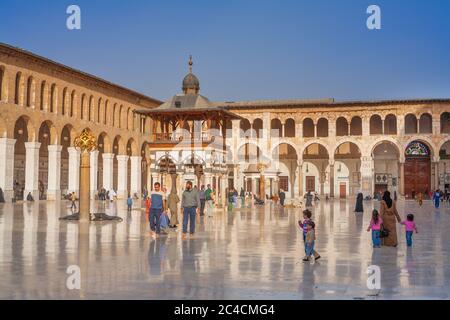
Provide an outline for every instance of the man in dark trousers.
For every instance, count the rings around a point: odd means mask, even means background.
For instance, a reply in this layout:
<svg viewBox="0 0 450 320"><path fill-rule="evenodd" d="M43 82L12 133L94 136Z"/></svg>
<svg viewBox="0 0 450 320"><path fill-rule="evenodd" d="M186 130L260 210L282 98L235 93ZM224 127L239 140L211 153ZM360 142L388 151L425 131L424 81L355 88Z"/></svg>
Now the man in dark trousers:
<svg viewBox="0 0 450 320"><path fill-rule="evenodd" d="M201 204L200 202L199 193L197 189L193 189L191 180L186 183L186 188L182 195L182 200L181 205L183 209L183 238L186 238L187 234L187 227L189 222L189 231L191 238L193 238L195 231L196 214L199 213L199 208Z"/></svg>

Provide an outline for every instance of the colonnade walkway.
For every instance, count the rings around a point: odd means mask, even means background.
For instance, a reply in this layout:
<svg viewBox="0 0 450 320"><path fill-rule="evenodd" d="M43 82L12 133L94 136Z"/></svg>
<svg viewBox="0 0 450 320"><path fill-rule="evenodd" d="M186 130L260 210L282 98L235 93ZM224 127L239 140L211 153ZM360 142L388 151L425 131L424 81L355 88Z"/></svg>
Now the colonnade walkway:
<svg viewBox="0 0 450 320"><path fill-rule="evenodd" d="M285 208L269 203L262 207L236 209L232 212L217 210L212 218L202 217L199 222L195 238L183 240L180 231L169 231L168 235L155 239L148 236L148 224L139 204L127 214L125 201L105 203L105 212L123 217L123 222L92 222L86 231L81 232L77 222L58 221L59 217L70 213L70 203L65 201L45 201L30 203L0 204L0 299L99 299L112 298L137 299L449 299L450 293L450 206L446 204L435 210L430 201L425 201L423 207L412 201L399 201L398 206L402 218L408 213L415 213L420 234L414 235L414 247L407 251L403 229L398 225L399 247L372 250L370 233L366 231L372 209L379 206L378 202L365 202L365 214L355 214L353 200L336 200L318 202L313 217L317 225L317 249L323 258L313 263L303 263L303 239L296 222L301 216L301 208ZM381 273L381 290L367 289L367 268L372 265L380 266ZM70 290L66 283L78 266L81 273L81 289ZM103 206L102 202L95 202L94 206Z"/></svg>

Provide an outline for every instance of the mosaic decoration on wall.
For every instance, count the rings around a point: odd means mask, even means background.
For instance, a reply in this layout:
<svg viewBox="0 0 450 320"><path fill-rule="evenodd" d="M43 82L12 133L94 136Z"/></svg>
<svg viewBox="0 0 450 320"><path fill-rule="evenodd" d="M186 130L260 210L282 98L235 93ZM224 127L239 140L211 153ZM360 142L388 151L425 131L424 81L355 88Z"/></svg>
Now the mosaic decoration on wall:
<svg viewBox="0 0 450 320"><path fill-rule="evenodd" d="M405 154L407 156L429 156L430 154L428 147L424 144L420 142L416 141L412 142L411 142L406 149Z"/></svg>

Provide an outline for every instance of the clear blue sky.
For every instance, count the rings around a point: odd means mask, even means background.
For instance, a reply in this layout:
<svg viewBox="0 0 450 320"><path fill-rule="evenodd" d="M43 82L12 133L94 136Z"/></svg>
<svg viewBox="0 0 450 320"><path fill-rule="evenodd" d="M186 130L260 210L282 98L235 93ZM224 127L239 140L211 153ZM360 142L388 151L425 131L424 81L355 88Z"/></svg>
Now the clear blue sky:
<svg viewBox="0 0 450 320"><path fill-rule="evenodd" d="M180 91L182 77L188 72L187 62L189 53L194 56L194 72L200 79L202 94L215 101L230 100L314 98L333 97L339 100L413 98L450 98L450 1L444 0L339 0L290 1L284 0L168 0L163 1L133 0L126 1L76 0L69 1L61 0L0 0L0 42L11 44L162 100ZM69 31L66 27L66 7L71 4L80 5L82 13L82 31ZM366 29L366 8L371 4L380 5L382 14L382 28L379 32Z"/></svg>

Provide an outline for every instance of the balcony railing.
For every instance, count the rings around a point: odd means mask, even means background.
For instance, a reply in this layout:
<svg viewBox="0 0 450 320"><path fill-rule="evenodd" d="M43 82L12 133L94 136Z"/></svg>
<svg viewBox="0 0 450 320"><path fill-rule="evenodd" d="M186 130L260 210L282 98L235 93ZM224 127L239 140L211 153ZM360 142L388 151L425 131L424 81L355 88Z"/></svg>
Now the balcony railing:
<svg viewBox="0 0 450 320"><path fill-rule="evenodd" d="M178 143L182 141L189 142L187 141L196 142L210 142L214 141L215 136L205 132L190 134L192 133L178 133L174 132L176 133L155 133L154 136L154 141L157 142L167 142Z"/></svg>

